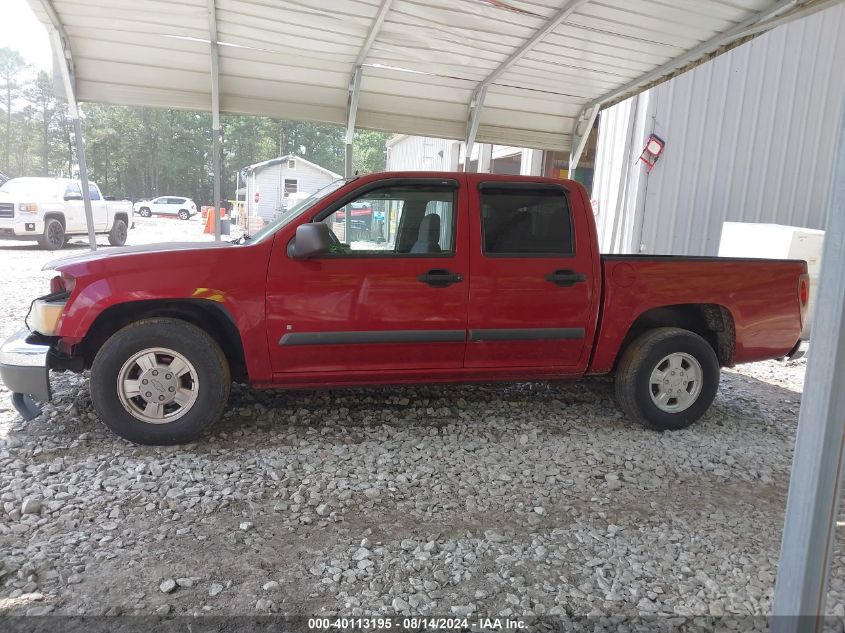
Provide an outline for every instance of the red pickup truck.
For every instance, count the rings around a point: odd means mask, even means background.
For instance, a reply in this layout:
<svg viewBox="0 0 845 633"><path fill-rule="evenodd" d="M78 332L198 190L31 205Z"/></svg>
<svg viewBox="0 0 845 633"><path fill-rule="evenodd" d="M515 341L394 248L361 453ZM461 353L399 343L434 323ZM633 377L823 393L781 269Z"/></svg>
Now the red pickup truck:
<svg viewBox="0 0 845 633"><path fill-rule="evenodd" d="M470 381L522 381L614 375L619 404L632 419L659 429L681 429L701 417L714 399L722 366L801 354L800 335L810 290L804 261L653 256L600 255L591 205L584 187L574 181L482 174L424 172L376 174L334 182L252 236L234 242L165 244L86 253L48 264L56 272L49 294L34 301L27 329L7 340L0 350L0 372L18 410L27 418L39 415L37 401L50 399L49 370L89 370L92 402L102 421L118 435L137 443L164 444L192 441L222 415L232 380L247 381L255 387L294 388ZM385 216L383 242L339 240L338 214L365 206Z"/></svg>

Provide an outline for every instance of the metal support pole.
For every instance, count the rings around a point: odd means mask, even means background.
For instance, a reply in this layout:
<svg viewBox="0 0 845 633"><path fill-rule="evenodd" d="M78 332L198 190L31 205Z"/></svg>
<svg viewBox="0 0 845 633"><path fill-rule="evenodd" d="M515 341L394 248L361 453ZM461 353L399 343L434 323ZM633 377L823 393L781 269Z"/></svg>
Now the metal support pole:
<svg viewBox="0 0 845 633"><path fill-rule="evenodd" d="M347 205L344 214L344 234L346 243L351 245L351 233L352 229L351 214L352 209L351 205ZM353 152L352 143L348 142L345 147L346 151L345 160L345 177L350 178L352 175L352 162Z"/></svg>
<svg viewBox="0 0 845 633"><path fill-rule="evenodd" d="M348 178L353 175L352 156L352 151L363 67L370 50L378 35L387 15L391 8L394 0L383 0L357 55L350 80L347 106L346 151L345 155L344 176ZM347 213L345 225L347 231L346 235L349 240L350 217Z"/></svg>
<svg viewBox="0 0 845 633"><path fill-rule="evenodd" d="M493 160L492 156L493 148L493 144L479 144L479 154L477 164L477 173L493 173Z"/></svg>
<svg viewBox="0 0 845 633"><path fill-rule="evenodd" d="M583 107L573 126L572 139L572 144L570 152L569 169L569 178L574 178L574 172L586 146L590 132L594 125L600 109L599 105L588 106Z"/></svg>
<svg viewBox="0 0 845 633"><path fill-rule="evenodd" d="M801 633L822 630L827 592L827 580L834 547L834 538L841 494L845 446L845 346L845 286L840 275L845 268L845 103L843 103L838 133L838 149L833 171L827 226L825 234L818 297L813 330L817 337L824 337L812 348L808 361L795 447L774 598L772 632L777 633Z"/></svg>
<svg viewBox="0 0 845 633"><path fill-rule="evenodd" d="M239 197L240 180L239 176L240 172L236 169L236 178L235 199L235 203L234 207L238 212L238 224L243 226L243 219L240 208L239 203L240 202Z"/></svg>
<svg viewBox="0 0 845 633"><path fill-rule="evenodd" d="M208 0L208 9L210 44L211 68L212 143L213 194L215 214L214 221L214 232L216 241L221 241L221 219L220 215L221 199L221 132L219 102L219 48L217 38L216 11L215 0Z"/></svg>
<svg viewBox="0 0 845 633"><path fill-rule="evenodd" d="M465 155L464 172L470 172L470 164L480 121L480 117L487 91L487 85L481 85L475 90L471 99L467 127L465 143Z"/></svg>
<svg viewBox="0 0 845 633"><path fill-rule="evenodd" d="M87 168L82 127L77 107L69 109L76 112L72 117L73 121L75 140L79 170L79 177L82 193L90 248L95 251L97 247L89 183L87 173Z"/></svg>
<svg viewBox="0 0 845 633"><path fill-rule="evenodd" d="M353 175L353 167L352 163L354 134L363 68L363 65L357 65L353 71L350 81L347 105L347 123L345 137L346 148L344 170L344 176L348 178Z"/></svg>
<svg viewBox="0 0 845 633"><path fill-rule="evenodd" d="M72 54L67 36L55 10L49 0L43 0L42 5L50 18L52 25L50 32L50 37L53 50L59 61L58 67L68 104L69 114L73 123L80 182L86 220L90 250L97 250L96 238L87 170L83 133L75 87L75 77Z"/></svg>

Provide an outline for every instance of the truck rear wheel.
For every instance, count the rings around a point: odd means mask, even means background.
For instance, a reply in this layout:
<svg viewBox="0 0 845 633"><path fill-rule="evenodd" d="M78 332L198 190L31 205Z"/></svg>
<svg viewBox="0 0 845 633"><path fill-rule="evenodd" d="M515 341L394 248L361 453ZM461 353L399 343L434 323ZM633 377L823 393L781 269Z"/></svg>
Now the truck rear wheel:
<svg viewBox="0 0 845 633"><path fill-rule="evenodd" d="M150 318L128 325L111 336L98 351L92 366L89 386L93 405L99 417L114 433L134 443L156 445L178 444L194 440L221 417L228 398L231 381L227 359L215 341L203 330L182 320L170 318Z"/></svg>
<svg viewBox="0 0 845 633"><path fill-rule="evenodd" d="M713 402L718 387L720 374L719 363L713 348L700 336L685 329L666 327L648 331L633 341L624 352L616 370L615 389L618 403L631 419L658 430L676 430L684 428L701 418Z"/></svg>
<svg viewBox="0 0 845 633"><path fill-rule="evenodd" d="M44 231L42 237L38 239L39 246L45 250L59 250L65 245L66 241L65 229L61 221L56 218L46 218L44 226Z"/></svg>
<svg viewBox="0 0 845 633"><path fill-rule="evenodd" d="M108 241L113 246L121 246L125 245L128 232L127 222L121 218L115 218L112 228L108 235Z"/></svg>

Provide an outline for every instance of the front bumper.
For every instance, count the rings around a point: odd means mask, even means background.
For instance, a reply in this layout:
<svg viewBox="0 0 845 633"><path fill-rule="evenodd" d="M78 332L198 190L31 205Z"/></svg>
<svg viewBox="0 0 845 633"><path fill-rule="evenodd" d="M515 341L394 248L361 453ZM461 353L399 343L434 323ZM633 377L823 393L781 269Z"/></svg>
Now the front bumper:
<svg viewBox="0 0 845 633"><path fill-rule="evenodd" d="M40 335L21 330L6 340L0 347L0 380L13 394L13 404L26 420L36 416L40 413L40 409L32 400L45 401L51 400L51 393L49 377L49 364L50 344Z"/></svg>
<svg viewBox="0 0 845 633"><path fill-rule="evenodd" d="M0 239L35 239L43 235L44 223L43 219L37 216L31 218L27 217L10 218L0 220Z"/></svg>
<svg viewBox="0 0 845 633"><path fill-rule="evenodd" d="M786 359L791 360L797 360L804 357L806 355L809 348L809 339L800 339L793 348L786 356Z"/></svg>

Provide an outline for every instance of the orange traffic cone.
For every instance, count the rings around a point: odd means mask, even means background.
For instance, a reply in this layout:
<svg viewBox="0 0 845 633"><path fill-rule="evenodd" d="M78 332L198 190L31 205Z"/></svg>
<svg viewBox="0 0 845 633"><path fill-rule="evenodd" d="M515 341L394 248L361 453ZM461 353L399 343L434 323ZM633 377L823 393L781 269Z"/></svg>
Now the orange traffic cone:
<svg viewBox="0 0 845 633"><path fill-rule="evenodd" d="M211 206L206 216L206 220L204 228L204 234L215 234L215 219L217 214L215 209Z"/></svg>

